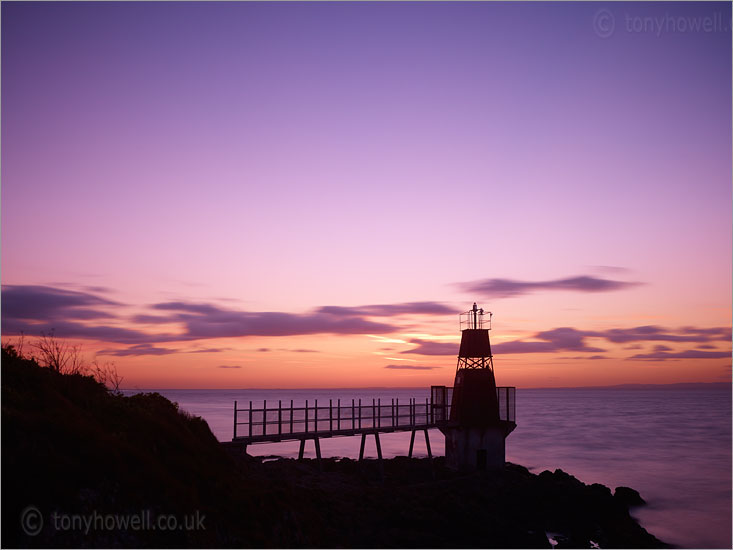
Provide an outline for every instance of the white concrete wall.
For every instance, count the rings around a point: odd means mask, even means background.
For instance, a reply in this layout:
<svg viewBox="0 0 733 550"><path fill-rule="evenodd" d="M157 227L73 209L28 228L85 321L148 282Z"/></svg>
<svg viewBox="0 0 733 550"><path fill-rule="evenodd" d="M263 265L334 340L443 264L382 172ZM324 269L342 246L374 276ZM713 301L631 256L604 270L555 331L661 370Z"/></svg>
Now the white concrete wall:
<svg viewBox="0 0 733 550"><path fill-rule="evenodd" d="M445 453L447 465L452 468L462 470L474 470L478 468L477 459L481 450L486 451L486 469L492 468L503 467L505 463L505 436L503 430L497 427L483 429L473 428L458 428L445 431Z"/></svg>

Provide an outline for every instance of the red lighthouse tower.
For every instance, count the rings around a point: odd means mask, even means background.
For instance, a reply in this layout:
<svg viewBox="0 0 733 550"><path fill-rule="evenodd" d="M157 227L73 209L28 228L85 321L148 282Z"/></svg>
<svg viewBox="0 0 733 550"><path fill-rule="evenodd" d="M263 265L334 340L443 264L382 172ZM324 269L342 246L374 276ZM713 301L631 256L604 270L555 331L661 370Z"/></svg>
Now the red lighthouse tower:
<svg viewBox="0 0 733 550"><path fill-rule="evenodd" d="M514 414L515 388L496 386L489 334L492 314L488 312L488 316L474 303L472 309L459 315L462 334L454 385L451 399L449 420L442 429L445 436L446 463L450 467L464 470L483 469L503 466L505 462L505 439L516 427Z"/></svg>

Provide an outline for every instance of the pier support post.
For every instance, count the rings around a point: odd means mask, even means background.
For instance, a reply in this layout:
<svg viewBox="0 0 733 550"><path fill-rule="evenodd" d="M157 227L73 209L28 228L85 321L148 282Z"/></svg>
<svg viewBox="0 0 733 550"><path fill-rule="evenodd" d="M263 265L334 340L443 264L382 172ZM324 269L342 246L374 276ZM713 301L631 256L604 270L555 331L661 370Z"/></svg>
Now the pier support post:
<svg viewBox="0 0 733 550"><path fill-rule="evenodd" d="M315 449L317 458L320 463L321 457L321 452L319 438L315 436L314 441Z"/></svg>
<svg viewBox="0 0 733 550"><path fill-rule="evenodd" d="M378 454L379 470L381 480L384 480L384 467L383 463L381 446L380 442L379 433L375 432L374 434L375 436L377 451Z"/></svg>
<svg viewBox="0 0 733 550"><path fill-rule="evenodd" d="M383 481L384 477L383 457L381 448L381 444L378 431L373 431L372 434L374 435L377 453L379 468L380 477ZM363 433L362 435L360 448L359 461L361 463L364 457L364 451L366 440L368 433Z"/></svg>
<svg viewBox="0 0 733 550"><path fill-rule="evenodd" d="M428 430L427 428L422 430L424 433L427 452L429 458L432 462L432 454L430 442L429 437ZM415 435L417 430L412 429L411 434L410 445L409 447L408 458L412 458L414 446Z"/></svg>
<svg viewBox="0 0 733 550"><path fill-rule="evenodd" d="M366 433L363 433L361 437L360 451L359 456L359 461L362 461L363 459L364 452L366 439Z"/></svg>
<svg viewBox="0 0 733 550"><path fill-rule="evenodd" d="M382 455L381 444L378 430L371 433L374 435L375 439L377 454L380 461L382 460ZM360 461L363 460L365 446L366 438L368 434L364 432L362 435L360 448L359 459Z"/></svg>
<svg viewBox="0 0 733 550"><path fill-rule="evenodd" d="M319 439L320 438L316 437L314 439L314 443L316 452L317 462L319 471L323 471L322 470L321 452Z"/></svg>
<svg viewBox="0 0 733 550"><path fill-rule="evenodd" d="M318 437L314 436L313 438L316 455L317 460L319 469L322 469L321 455L320 442ZM306 439L304 436L300 441L298 460L302 460L304 456Z"/></svg>

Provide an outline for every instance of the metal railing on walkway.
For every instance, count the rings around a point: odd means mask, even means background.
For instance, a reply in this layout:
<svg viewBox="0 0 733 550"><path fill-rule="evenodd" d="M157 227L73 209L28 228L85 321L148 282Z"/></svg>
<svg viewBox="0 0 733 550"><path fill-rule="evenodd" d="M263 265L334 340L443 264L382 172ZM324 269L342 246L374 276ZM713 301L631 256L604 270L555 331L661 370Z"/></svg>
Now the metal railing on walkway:
<svg viewBox="0 0 733 550"><path fill-rule="evenodd" d="M408 402L393 399L388 403L376 398L366 403L362 399L353 399L345 404L341 399L329 400L327 405L322 402L306 400L304 406L295 406L292 400L284 405L281 400L269 406L266 400L261 407L254 407L252 401L247 408L239 408L236 400L234 407L234 439L247 438L250 442L297 438L309 434L322 436L335 435L354 435L364 431L406 431L414 428L435 425L435 411L427 397L423 403L412 397ZM442 419L444 414L437 414Z"/></svg>

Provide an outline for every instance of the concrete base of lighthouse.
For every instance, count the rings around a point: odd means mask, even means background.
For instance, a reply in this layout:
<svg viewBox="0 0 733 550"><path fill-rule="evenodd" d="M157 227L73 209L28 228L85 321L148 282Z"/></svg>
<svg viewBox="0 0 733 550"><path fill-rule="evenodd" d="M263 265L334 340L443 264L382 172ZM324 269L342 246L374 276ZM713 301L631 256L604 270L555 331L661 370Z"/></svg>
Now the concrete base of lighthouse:
<svg viewBox="0 0 733 550"><path fill-rule="evenodd" d="M479 428L463 428L457 427L444 430L445 438L445 450L446 464L449 468L466 471L493 469L504 467L505 462L505 438L514 426L507 426L514 423L502 422L502 425Z"/></svg>

